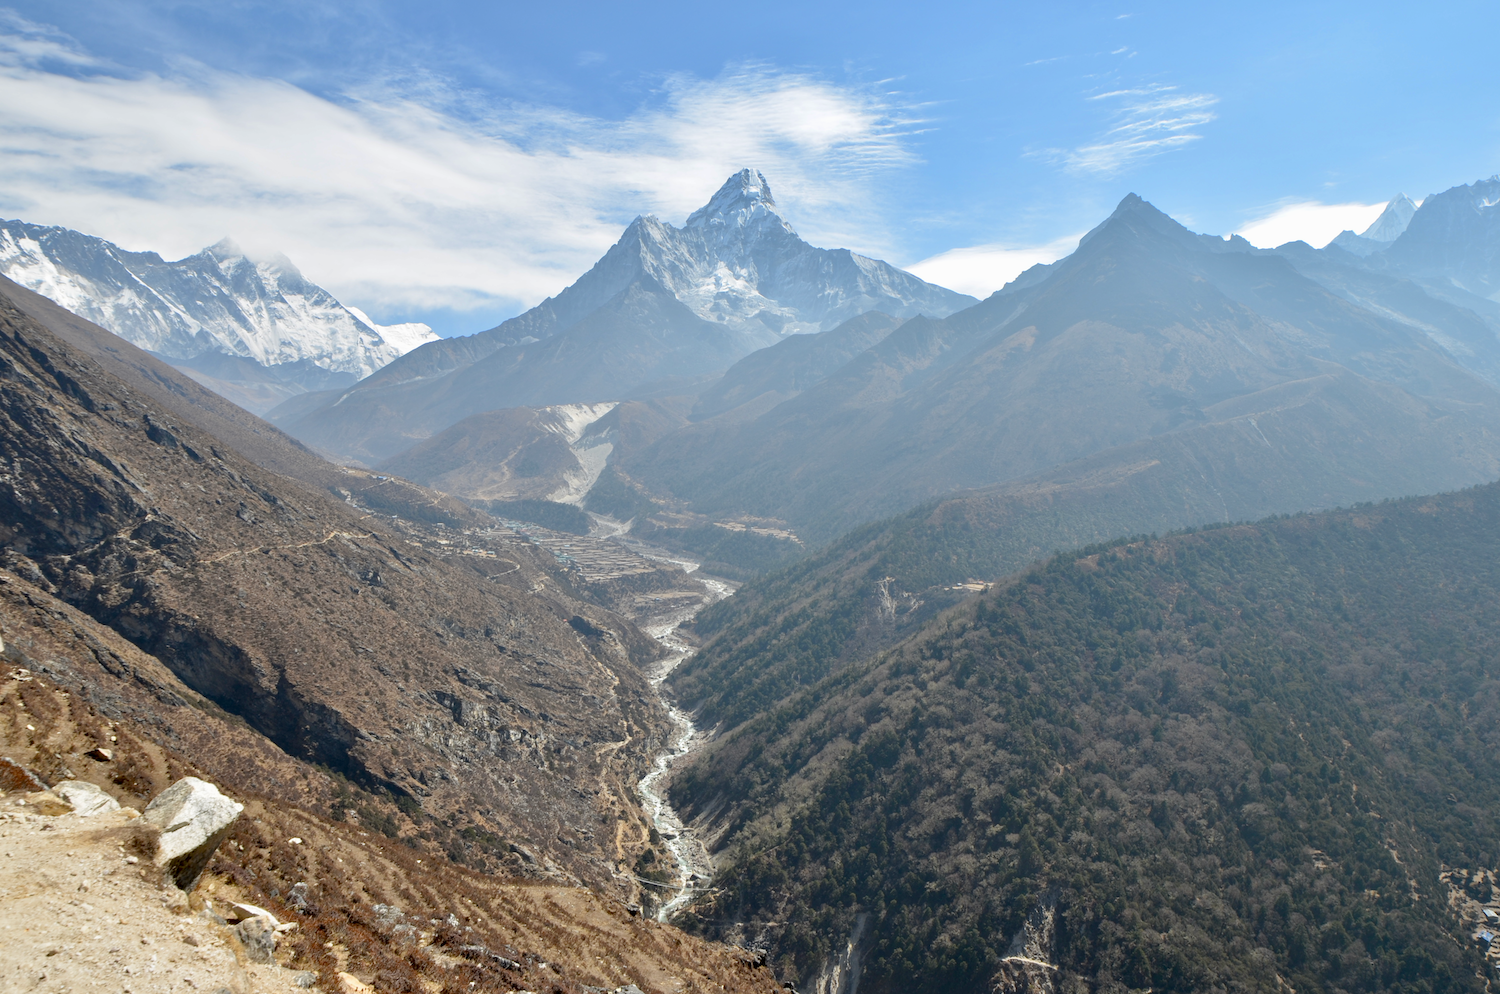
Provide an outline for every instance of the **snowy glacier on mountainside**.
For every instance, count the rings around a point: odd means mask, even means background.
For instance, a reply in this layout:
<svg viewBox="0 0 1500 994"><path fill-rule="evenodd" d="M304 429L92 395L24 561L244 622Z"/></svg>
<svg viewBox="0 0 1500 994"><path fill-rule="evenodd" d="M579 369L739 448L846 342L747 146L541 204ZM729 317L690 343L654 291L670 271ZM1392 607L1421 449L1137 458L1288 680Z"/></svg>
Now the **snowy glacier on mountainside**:
<svg viewBox="0 0 1500 994"><path fill-rule="evenodd" d="M64 228L0 221L0 273L142 348L170 358L188 360L213 352L248 358L268 367L304 360L324 369L362 378L435 336L426 325L410 324L380 327L305 278L284 255L251 260L229 239L183 259L169 263L153 252L129 252L103 239Z"/></svg>

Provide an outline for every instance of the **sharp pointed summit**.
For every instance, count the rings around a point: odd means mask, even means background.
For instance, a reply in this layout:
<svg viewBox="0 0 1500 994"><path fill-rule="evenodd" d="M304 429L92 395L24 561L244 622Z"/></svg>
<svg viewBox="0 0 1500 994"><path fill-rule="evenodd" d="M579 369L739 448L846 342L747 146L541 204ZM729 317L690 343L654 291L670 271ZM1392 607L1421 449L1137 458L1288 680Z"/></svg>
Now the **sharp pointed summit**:
<svg viewBox="0 0 1500 994"><path fill-rule="evenodd" d="M680 228L651 216L637 217L608 252L573 285L529 311L479 335L424 346L349 392L328 393L321 408L310 410L300 399L270 416L299 437L343 457L372 462L386 458L472 414L507 407L619 401L668 382L685 382L722 370L749 353L793 334L825 331L873 310L901 319L917 316L942 317L976 303L974 298L931 284L888 264L842 249L819 249L799 237L781 211L762 172L747 167L734 174ZM383 419L399 417L399 429Z"/></svg>
<svg viewBox="0 0 1500 994"><path fill-rule="evenodd" d="M1500 301L1500 176L1455 188L1427 197L1383 256L1385 262L1407 275L1423 277L1461 288L1480 297Z"/></svg>
<svg viewBox="0 0 1500 994"><path fill-rule="evenodd" d="M1399 194L1389 201L1377 219L1362 233L1360 237L1383 243L1394 242L1408 227L1418 208L1414 202L1404 194Z"/></svg>
<svg viewBox="0 0 1500 994"><path fill-rule="evenodd" d="M770 217L778 220L788 233L795 233L780 211L764 175L757 170L746 168L730 177L713 196L707 204L689 216L685 228L721 226L730 227L744 227L760 219Z"/></svg>

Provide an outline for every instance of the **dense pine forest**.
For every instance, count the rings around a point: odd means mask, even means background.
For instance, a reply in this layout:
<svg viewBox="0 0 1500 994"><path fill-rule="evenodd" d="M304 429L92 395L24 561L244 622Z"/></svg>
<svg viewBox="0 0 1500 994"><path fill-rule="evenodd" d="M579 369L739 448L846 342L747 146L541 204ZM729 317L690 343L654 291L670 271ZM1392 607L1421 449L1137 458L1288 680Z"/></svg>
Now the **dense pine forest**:
<svg viewBox="0 0 1500 994"><path fill-rule="evenodd" d="M983 991L1027 940L1057 967L1058 986L1116 990L1477 991L1487 988L1485 956L1470 934L1500 857L1494 817L1499 802L1500 486L1452 494L1100 546L1056 557L933 619L895 649L849 663L753 715L678 777L673 802L721 830L719 890L695 906L696 927L707 934L768 943L791 975L807 977L855 936L866 953L860 991Z"/></svg>

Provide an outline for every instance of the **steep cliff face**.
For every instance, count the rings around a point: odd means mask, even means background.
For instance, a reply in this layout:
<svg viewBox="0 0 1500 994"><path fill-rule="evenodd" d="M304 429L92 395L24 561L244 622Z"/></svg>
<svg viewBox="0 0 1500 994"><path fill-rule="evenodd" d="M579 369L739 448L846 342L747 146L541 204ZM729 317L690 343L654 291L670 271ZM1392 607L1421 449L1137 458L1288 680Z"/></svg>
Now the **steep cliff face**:
<svg viewBox="0 0 1500 994"><path fill-rule="evenodd" d="M650 651L627 621L570 597L525 545L506 546L504 534L436 537L250 463L222 441L120 380L20 312L7 298L0 302L0 542L7 568L84 611L161 660L185 685L238 717L292 755L389 794L431 817L463 814L491 836L527 839L539 868L592 881L607 881L621 853L614 826L637 817L629 785L646 763L663 717L629 656Z"/></svg>

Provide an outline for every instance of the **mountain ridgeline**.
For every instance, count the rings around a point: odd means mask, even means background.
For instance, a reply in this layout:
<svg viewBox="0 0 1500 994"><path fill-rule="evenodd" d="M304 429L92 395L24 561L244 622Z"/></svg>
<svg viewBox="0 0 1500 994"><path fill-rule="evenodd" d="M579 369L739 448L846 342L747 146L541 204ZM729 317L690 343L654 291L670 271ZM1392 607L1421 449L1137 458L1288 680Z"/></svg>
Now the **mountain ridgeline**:
<svg viewBox="0 0 1500 994"><path fill-rule="evenodd" d="M178 366L190 376L254 412L263 412L305 390L349 386L404 353L436 337L425 324L379 326L360 310L346 306L308 279L283 255L254 260L228 239L178 261L166 261L154 252L130 252L103 239L59 227L0 220L0 274Z"/></svg>
<svg viewBox="0 0 1500 994"><path fill-rule="evenodd" d="M758 950L703 960L703 942L657 960L739 963L751 990L777 976L820 994L1113 994L1157 990L1437 994L1487 990L1500 953L1475 943L1485 905L1499 914L1500 420L1499 179L1388 205L1375 224L1318 249L1196 234L1131 194L1063 260L1031 269L979 302L882 263L801 240L757 171L742 170L680 226L640 216L587 274L536 308L476 336L429 342L376 369L340 372L308 355L269 367L254 349L211 345L191 323L152 330L195 363L193 379L35 294L0 279L0 601L6 629L47 647L79 631L107 650L66 670L89 701L118 699L148 719L155 696L162 740L197 743L207 766L270 781L331 826L364 825L441 860L663 906L697 934ZM287 265L250 262L223 244L179 264L11 224L0 254L42 291L48 278L100 315L134 314L129 278L213 303L308 301ZM728 589L722 578L747 582L673 634L696 647L664 680L706 735L664 780L687 832L650 814L636 789L676 722L645 673L663 654L652 638ZM294 393L262 421L202 388L270 376ZM665 905L687 842L710 849L714 876ZM501 957L465 989L520 983L520 955ZM352 897L338 928L368 921ZM691 989L716 989L701 965Z"/></svg>
<svg viewBox="0 0 1500 994"><path fill-rule="evenodd" d="M470 500L556 498L631 525L637 535L702 557L720 571L743 576L791 561L858 526L975 488L1006 525L993 557L976 556L950 580L997 575L1056 549L1124 534L1303 510L1472 485L1500 474L1500 306L1457 285L1397 271L1381 252L1369 261L1334 247L1320 252L1298 242L1265 252L1242 240L1196 235L1132 195L1063 261L1036 267L981 303L941 318L939 310L908 318L891 309L866 312L825 331L792 335L735 361L722 375L661 381L636 400L618 386L534 392L547 379L526 359L528 397L620 404L586 433L595 464L526 427L553 415L482 410L430 435L422 400L397 403L393 391L431 392L434 405L504 403L511 390L450 391L480 366L434 378L422 354L476 346L441 342L396 362L322 414L282 423L316 446L334 445L307 425L378 436L386 448L408 447L376 465ZM644 335L661 325L605 309L576 327L611 313L611 331L556 368L578 371L572 389L615 347L640 351ZM746 231L759 224L789 239L778 216L742 190ZM695 340L696 354L737 327L734 312ZM561 349L584 332L575 329L525 348ZM359 396L391 400L379 416L353 405ZM609 257L557 301L596 283ZM623 418L637 429L615 438L610 426ZM661 358L684 354L653 346L642 353ZM542 321L549 303L525 320Z"/></svg>
<svg viewBox="0 0 1500 994"><path fill-rule="evenodd" d="M1067 258L944 320L911 319L816 384L749 421L704 421L660 439L644 452L620 454L618 466L649 490L668 494L711 516L744 513L782 520L817 545L856 526L956 490L1024 480L1082 460L1123 475L1190 451L1202 466L1175 479L1190 515L1179 524L1246 517L1464 485L1491 479L1497 470L1497 390L1421 329L1347 300L1302 273L1285 256L1254 251L1247 243L1194 235L1138 198L1130 197ZM1500 352L1491 330L1488 356ZM1278 484L1295 479L1293 493Z"/></svg>
<svg viewBox="0 0 1500 994"><path fill-rule="evenodd" d="M940 322L909 322L818 384L759 418L729 425L701 422L620 461L639 480L671 472L702 510L731 506L784 513L807 538L836 533L857 517L846 511L820 528L817 522L857 501L886 500L999 479L848 532L787 571L750 585L697 619L706 647L673 677L677 690L711 722L737 723L767 700L818 680L870 646L887 645L953 599L952 584L1003 576L1057 550L1137 534L1463 487L1500 477L1500 437L1496 420L1497 327L1478 297L1466 308L1421 286L1298 244L1260 253L1243 242L1193 235L1135 197L1129 199L1066 260L1034 271L980 305ZM667 460L667 446L694 436L703 446L681 463Z"/></svg>
<svg viewBox="0 0 1500 994"><path fill-rule="evenodd" d="M271 420L309 443L340 458L372 461L389 457L470 415L496 408L606 402L680 393L717 376L738 359L791 333L826 330L874 309L901 318L922 314L946 315L974 303L973 298L934 286L887 264L851 252L815 248L800 238L780 211L763 176L748 168L734 176L680 229L650 216L637 218L591 270L558 295L495 328L470 337L429 343L350 390L296 399L271 414Z"/></svg>
<svg viewBox="0 0 1500 994"><path fill-rule="evenodd" d="M764 942L803 986L858 972L860 992L1024 990L1486 990L1485 965L1469 935L1500 861L1495 839L1500 777L1493 762L1500 695L1500 486L1455 493L1149 540L1124 540L1059 556L932 620L894 649L850 662L832 676L768 705L716 741L674 783L673 800L717 841L720 888L691 909L705 934Z"/></svg>

